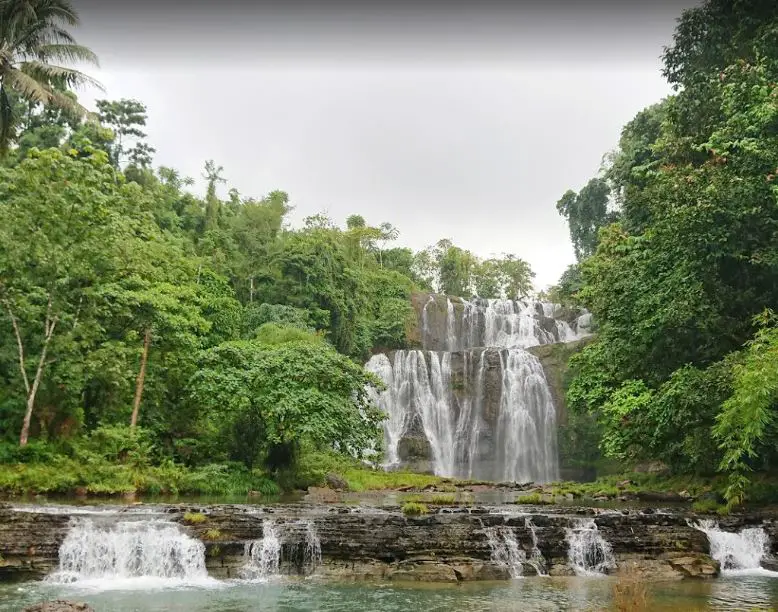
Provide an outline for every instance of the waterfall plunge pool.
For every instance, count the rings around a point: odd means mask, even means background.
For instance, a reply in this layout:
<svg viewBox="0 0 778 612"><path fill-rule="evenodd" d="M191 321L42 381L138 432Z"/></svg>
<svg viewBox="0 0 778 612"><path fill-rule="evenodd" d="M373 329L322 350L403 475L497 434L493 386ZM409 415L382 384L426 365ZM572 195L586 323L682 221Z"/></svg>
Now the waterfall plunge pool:
<svg viewBox="0 0 778 612"><path fill-rule="evenodd" d="M82 586L42 583L0 584L0 612L15 612L36 602L58 599L87 602L98 612L162 611L171 612L221 612L280 611L397 612L420 609L432 612L441 610L520 610L529 612L565 610L607 610L613 604L615 577L528 577L504 583L471 583L456 585L422 584L322 583L314 579L275 578L265 582L237 581L215 581L210 584L192 585L155 583L137 584L133 589L113 588L100 590L99 585ZM767 609L778 601L778 579L756 575L725 576L713 581L680 581L647 585L650 609L654 611L671 611Z"/></svg>

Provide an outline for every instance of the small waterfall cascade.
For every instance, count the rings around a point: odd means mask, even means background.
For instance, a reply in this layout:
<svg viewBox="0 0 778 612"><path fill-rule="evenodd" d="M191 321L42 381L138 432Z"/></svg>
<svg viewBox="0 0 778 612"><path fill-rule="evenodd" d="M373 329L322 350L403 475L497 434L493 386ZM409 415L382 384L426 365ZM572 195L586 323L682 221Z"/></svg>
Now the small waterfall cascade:
<svg viewBox="0 0 778 612"><path fill-rule="evenodd" d="M720 530L718 523L714 520L706 519L690 525L706 534L710 544L710 554L712 558L720 562L722 570L754 570L761 569L761 560L769 552L770 540L764 529L760 527L751 527L743 529L737 533Z"/></svg>
<svg viewBox="0 0 778 612"><path fill-rule="evenodd" d="M278 535L274 522L266 519L263 523L263 538L246 543L244 549L244 566L240 569L242 578L264 580L278 574L281 556L281 541Z"/></svg>
<svg viewBox="0 0 778 612"><path fill-rule="evenodd" d="M287 563L295 567L300 574L310 573L321 563L322 557L320 540L313 521L303 520L280 524L268 519L263 522L263 538L246 543L244 550L244 565L241 571L241 576L248 579L265 580L279 574L282 563Z"/></svg>
<svg viewBox="0 0 778 612"><path fill-rule="evenodd" d="M604 575L609 569L615 568L615 560L611 545L601 536L594 519L574 519L573 525L566 529L566 537L568 544L568 558L571 566L577 575L582 576Z"/></svg>
<svg viewBox="0 0 778 612"><path fill-rule="evenodd" d="M482 347L523 348L550 343L574 341L592 334L592 315L585 310L576 316L570 315L568 321L561 317L566 314L560 304L529 300L489 299L476 298L471 300L456 299L456 303L446 296L445 320L436 324L438 317L433 315L438 307L434 295L430 297L422 309L421 322L421 338L424 349L454 351Z"/></svg>
<svg viewBox="0 0 778 612"><path fill-rule="evenodd" d="M168 579L192 582L209 580L205 565L205 547L202 542L181 532L178 525L170 521L156 520L123 521L116 523L100 525L90 519L77 519L72 525L59 549L59 569L45 579L50 582L77 582L89 580L109 581L136 578Z"/></svg>
<svg viewBox="0 0 778 612"><path fill-rule="evenodd" d="M532 546L529 557L527 559L527 563L533 567L538 575L544 576L548 575L545 560L538 546L538 539L536 531L536 527L532 521L531 517L527 517L525 520L525 526L530 532L532 540Z"/></svg>
<svg viewBox="0 0 778 612"><path fill-rule="evenodd" d="M523 577L523 564L527 559L525 551L520 546L513 530L507 527L494 527L484 530L491 550L491 558L493 562L508 569L511 577L515 579Z"/></svg>

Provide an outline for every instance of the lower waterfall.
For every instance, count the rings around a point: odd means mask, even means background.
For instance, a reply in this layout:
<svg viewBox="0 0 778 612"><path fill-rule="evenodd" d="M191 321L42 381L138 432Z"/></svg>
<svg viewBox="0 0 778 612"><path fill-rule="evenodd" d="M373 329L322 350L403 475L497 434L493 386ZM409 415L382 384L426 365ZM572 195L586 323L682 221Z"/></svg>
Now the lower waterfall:
<svg viewBox="0 0 778 612"><path fill-rule="evenodd" d="M574 519L573 525L566 529L566 538L568 542L568 559L571 566L577 575L583 576L600 575L615 567L615 560L611 545L601 536L594 519Z"/></svg>
<svg viewBox="0 0 778 612"><path fill-rule="evenodd" d="M245 543L244 550L244 565L239 572L242 578L249 579L265 579L278 574L281 554L281 543L272 520L264 520L263 525L263 538Z"/></svg>
<svg viewBox="0 0 778 612"><path fill-rule="evenodd" d="M733 570L752 570L767 571L761 569L761 560L770 550L770 540L764 529L760 527L752 527L743 529L737 533L722 531L714 520L707 519L690 524L707 535L710 545L710 557L720 562L722 571Z"/></svg>
<svg viewBox="0 0 778 612"><path fill-rule="evenodd" d="M509 528L505 527L490 528L485 531L491 551L491 557L494 562L499 565L507 568L512 579L523 577L523 564L526 560L526 553L520 546L513 531Z"/></svg>
<svg viewBox="0 0 778 612"><path fill-rule="evenodd" d="M151 579L174 580L184 582L210 582L205 565L205 547L202 542L183 533L175 523L162 520L123 521L102 526L89 519L79 519L73 523L59 550L59 569L45 579L49 582L73 582L96 581L101 583L120 582L130 579Z"/></svg>
<svg viewBox="0 0 778 612"><path fill-rule="evenodd" d="M313 521L307 520L278 524L271 520L263 520L263 538L246 543L244 550L244 563L240 573L244 579L264 580L279 574L282 562L295 566L298 572L304 574L313 571L321 562L321 543Z"/></svg>
<svg viewBox="0 0 778 612"><path fill-rule="evenodd" d="M556 414L551 394L542 366L536 357L522 348L485 349L455 353L414 350L401 350L373 356L366 365L367 370L379 376L387 386L381 393L372 392L374 401L389 417L384 423L385 444L388 466L403 462L401 443L404 438L424 439L429 446L428 458L435 473L441 476L524 482L549 482L558 478Z"/></svg>

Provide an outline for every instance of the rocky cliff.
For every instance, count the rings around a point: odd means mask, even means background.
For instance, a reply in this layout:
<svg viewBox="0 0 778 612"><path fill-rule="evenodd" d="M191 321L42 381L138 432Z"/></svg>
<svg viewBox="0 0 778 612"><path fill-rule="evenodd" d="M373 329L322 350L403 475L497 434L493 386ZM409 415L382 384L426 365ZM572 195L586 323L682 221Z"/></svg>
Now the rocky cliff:
<svg viewBox="0 0 778 612"><path fill-rule="evenodd" d="M458 581L509 578L512 569L494 553L495 534L510 535L530 560L535 546L542 556L542 567L552 574L572 574L570 529L589 523L612 549L615 565L610 572L632 563L649 578L715 577L719 565L708 556L710 547L705 534L689 525L689 516L683 514L628 511L595 514L592 509L576 508L526 509L525 513L498 508L476 507L431 507L431 514L414 517L404 516L397 507L359 508L336 506L168 506L147 506L143 515L131 508L111 514L101 511L101 521L146 520L159 516L179 524L181 530L205 542L207 572L218 578L237 577L246 560L246 544L262 538L269 520L279 527L304 521L316 530L321 556L314 567L302 568L300 551L306 535L300 529L287 531L282 546L281 573L313 572L322 576L352 579ZM76 509L20 511L7 506L0 509L0 580L41 578L57 566L59 547L73 522L90 518ZM760 524L771 538L774 554L778 526L772 517L752 515L729 518L721 524L730 530ZM186 512L201 512L205 518L195 524L187 524ZM523 573L535 573L539 564L524 562Z"/></svg>

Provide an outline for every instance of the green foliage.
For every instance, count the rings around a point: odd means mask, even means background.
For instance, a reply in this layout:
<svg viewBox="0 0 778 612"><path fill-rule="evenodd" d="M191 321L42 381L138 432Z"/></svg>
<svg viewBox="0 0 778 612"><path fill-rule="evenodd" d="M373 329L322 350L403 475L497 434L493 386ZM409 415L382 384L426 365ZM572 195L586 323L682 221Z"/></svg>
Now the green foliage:
<svg viewBox="0 0 778 612"><path fill-rule="evenodd" d="M207 516L202 513L198 513L186 512L183 517L183 522L190 525L196 525L201 524L207 521Z"/></svg>
<svg viewBox="0 0 778 612"><path fill-rule="evenodd" d="M597 245L599 228L604 226L613 220L612 216L608 214L608 199L610 195L610 187L604 179L594 178L577 194L569 189L556 204L558 212L567 219L569 225L571 238L576 256L579 261L593 254Z"/></svg>
<svg viewBox="0 0 778 612"><path fill-rule="evenodd" d="M743 504L749 483L748 474L761 457L769 456L768 450L775 452L776 416L776 406L778 402L778 331L775 315L769 310L756 319L761 327L745 349L742 362L734 366L733 394L724 402L721 413L717 415L713 432L723 451L720 468L729 474L729 485L726 492L726 498L733 505Z"/></svg>
<svg viewBox="0 0 778 612"><path fill-rule="evenodd" d="M309 444L318 449L333 448L344 454L358 454L376 440L379 432L378 424L385 416L368 400L367 387L380 382L325 343L295 340L281 344L264 344L258 341L233 341L205 351L190 385L193 400L200 407L202 434L214 438L216 451L244 462L249 468L259 461L273 470L294 465L301 444Z"/></svg>
<svg viewBox="0 0 778 612"><path fill-rule="evenodd" d="M553 503L553 500L545 498L541 494L537 493L527 494L518 496L515 501L518 504L536 505L551 504Z"/></svg>
<svg viewBox="0 0 778 612"><path fill-rule="evenodd" d="M735 4L710 0L682 15L672 45L664 54L664 72L678 93L640 112L623 130L618 149L609 156L594 197L585 204L598 223L579 226L577 194L567 193L559 208L568 217L577 252L583 256L579 264L580 279L574 291L557 291L562 296L572 296L591 311L599 326L597 338L570 362L574 375L566 395L572 411L591 414L602 426L602 448L607 455L624 460L661 459L677 472L711 474L717 467L729 475L728 502L733 506L745 501L752 471L770 469L776 457L773 376L777 357L772 349L772 322L755 316L778 305L777 197L778 115L776 84L778 77L778 10L773 3L756 1ZM618 215L603 215L602 200L607 189L613 193ZM595 250L590 228L599 224Z"/></svg>
<svg viewBox="0 0 778 612"><path fill-rule="evenodd" d="M206 530L204 534L203 533L203 538L207 540L212 541L220 540L223 536L222 532L219 529L213 528Z"/></svg>
<svg viewBox="0 0 778 612"><path fill-rule="evenodd" d="M407 516L416 516L426 514L430 511L425 504L416 502L408 502L403 505L401 509L403 514Z"/></svg>

